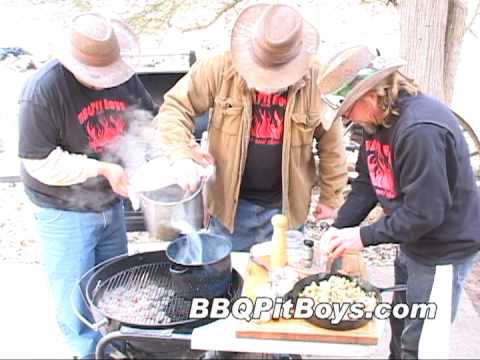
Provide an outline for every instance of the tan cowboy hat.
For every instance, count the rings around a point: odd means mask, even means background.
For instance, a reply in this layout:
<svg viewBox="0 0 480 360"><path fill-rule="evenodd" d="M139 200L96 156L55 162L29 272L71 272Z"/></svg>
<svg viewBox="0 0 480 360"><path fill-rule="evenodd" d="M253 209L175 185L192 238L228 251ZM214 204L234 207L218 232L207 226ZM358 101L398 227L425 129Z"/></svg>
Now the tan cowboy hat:
<svg viewBox="0 0 480 360"><path fill-rule="evenodd" d="M290 86L301 78L307 71L318 49L319 41L319 35L315 27L306 21L299 12L289 5L281 4L257 4L247 8L240 14L233 27L231 41L231 49L233 65L241 76L245 79L249 87L260 89L280 89Z"/></svg>
<svg viewBox="0 0 480 360"><path fill-rule="evenodd" d="M67 36L61 39L56 56L61 63L78 78L89 85L101 88L108 88L117 86L127 81L135 72L133 68L135 60L139 60L140 48L138 38L125 24L120 21L106 18L99 14L91 13L84 13L73 18Z"/></svg>
<svg viewBox="0 0 480 360"><path fill-rule="evenodd" d="M318 81L322 92L321 97L324 102L329 105L329 111L325 114L332 121L343 114L358 100L381 81L405 65L405 61L401 59L390 59L374 54L367 46L356 46L344 50L335 55L327 64L325 70L319 78Z"/></svg>

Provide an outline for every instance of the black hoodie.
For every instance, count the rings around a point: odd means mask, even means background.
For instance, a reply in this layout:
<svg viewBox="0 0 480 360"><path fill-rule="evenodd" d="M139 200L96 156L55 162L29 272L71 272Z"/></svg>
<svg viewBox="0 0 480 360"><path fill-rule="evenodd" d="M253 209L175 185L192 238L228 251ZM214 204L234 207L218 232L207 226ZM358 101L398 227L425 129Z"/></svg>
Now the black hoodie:
<svg viewBox="0 0 480 360"><path fill-rule="evenodd" d="M360 234L364 246L386 243L398 243L404 252L418 261L430 265L455 263L480 250L480 197L471 166L468 147L456 117L447 106L430 97L421 94L416 96L402 96L399 100L400 114L391 128L380 127L374 135L365 135L356 167L359 175L352 185L352 192L340 210L334 226L338 228L357 226L379 201L386 215L375 224L361 227Z"/></svg>

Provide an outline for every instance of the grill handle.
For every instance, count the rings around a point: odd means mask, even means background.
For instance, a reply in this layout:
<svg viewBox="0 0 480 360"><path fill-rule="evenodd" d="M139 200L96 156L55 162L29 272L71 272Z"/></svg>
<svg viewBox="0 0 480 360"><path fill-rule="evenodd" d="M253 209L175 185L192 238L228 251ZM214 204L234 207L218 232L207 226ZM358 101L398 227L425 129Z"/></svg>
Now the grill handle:
<svg viewBox="0 0 480 360"><path fill-rule="evenodd" d="M80 313L80 311L75 304L74 297L75 291L80 291L81 299L88 309L89 305L84 293L82 290L81 284L89 274L101 267L109 263L122 258L128 256L128 254L120 254L122 255L115 256L97 264L93 267L84 273L78 281L77 281L70 294L70 301L71 307L75 315L86 325L90 328L95 331L99 331L99 329L109 324L109 320L107 318L103 318L98 322L93 324Z"/></svg>
<svg viewBox="0 0 480 360"><path fill-rule="evenodd" d="M187 273L190 269L191 268L180 265L176 264L172 264L170 267L170 273L177 274L182 274Z"/></svg>

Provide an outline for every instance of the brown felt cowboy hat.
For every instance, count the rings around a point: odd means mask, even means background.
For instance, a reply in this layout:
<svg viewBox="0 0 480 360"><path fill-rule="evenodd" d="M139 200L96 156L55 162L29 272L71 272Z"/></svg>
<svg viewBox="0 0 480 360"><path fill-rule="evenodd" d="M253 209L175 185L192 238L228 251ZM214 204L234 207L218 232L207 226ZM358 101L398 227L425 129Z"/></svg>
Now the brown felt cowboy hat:
<svg viewBox="0 0 480 360"><path fill-rule="evenodd" d="M56 56L60 62L78 78L89 85L101 88L109 88L117 86L128 80L135 72L133 68L135 61L139 60L140 48L138 38L125 24L120 21L106 18L99 14L91 13L84 13L73 18L66 37L61 38Z"/></svg>
<svg viewBox="0 0 480 360"><path fill-rule="evenodd" d="M234 24L231 39L231 50L233 64L237 71L246 81L249 87L260 89L279 89L287 87L299 80L308 70L318 49L319 41L319 35L315 27L306 21L298 11L289 5L281 4L256 4L243 10Z"/></svg>
<svg viewBox="0 0 480 360"><path fill-rule="evenodd" d="M405 61L401 59L390 59L374 54L367 46L356 46L341 51L333 57L327 64L325 70L319 78L318 81L322 92L321 97L324 102L329 105L329 110L326 115L331 120L343 115L352 105L370 90L374 88L381 81L405 65Z"/></svg>

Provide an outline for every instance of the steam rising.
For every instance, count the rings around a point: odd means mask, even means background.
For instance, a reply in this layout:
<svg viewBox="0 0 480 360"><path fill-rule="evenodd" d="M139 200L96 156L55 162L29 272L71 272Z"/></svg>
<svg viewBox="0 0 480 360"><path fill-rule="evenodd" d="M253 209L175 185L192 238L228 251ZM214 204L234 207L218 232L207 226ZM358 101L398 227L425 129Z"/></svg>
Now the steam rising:
<svg viewBox="0 0 480 360"><path fill-rule="evenodd" d="M106 147L102 155L102 160L122 164L128 175L130 180L135 179L139 186L136 191L141 191L148 199L165 203L177 203L188 200L192 193L184 192L179 186L174 183L175 176L171 172L169 162L165 160L165 153L159 143L156 130L152 125L153 116L150 112L130 107L125 113L125 119L128 126L124 134ZM172 218L165 214L165 218L154 218L155 226L175 230L187 236L187 245L183 250L182 258L185 264L202 263L202 246L201 239L194 226L199 226L187 221L197 214L187 214L185 208L179 206ZM214 165L205 168L201 167L200 172L203 176L208 178L214 175ZM136 208L134 201L136 196L130 196L132 201L132 207ZM131 185L135 189L136 184ZM149 165L144 166L148 161ZM139 176L135 177L136 172ZM152 190L147 192L144 190Z"/></svg>
<svg viewBox="0 0 480 360"><path fill-rule="evenodd" d="M180 249L176 257L176 259L180 261L186 265L191 265L202 264L203 262L202 240L197 232L187 221L183 220L172 220L172 226L177 229L182 233L186 234L186 246L181 248Z"/></svg>
<svg viewBox="0 0 480 360"><path fill-rule="evenodd" d="M135 107L130 107L125 112L124 117L128 126L124 134L106 147L102 155L102 160L116 163L120 162L129 175L135 173L139 167L146 163L148 160L162 155L163 153L157 139L155 139L156 131L152 125L153 115L148 111L139 109Z"/></svg>

